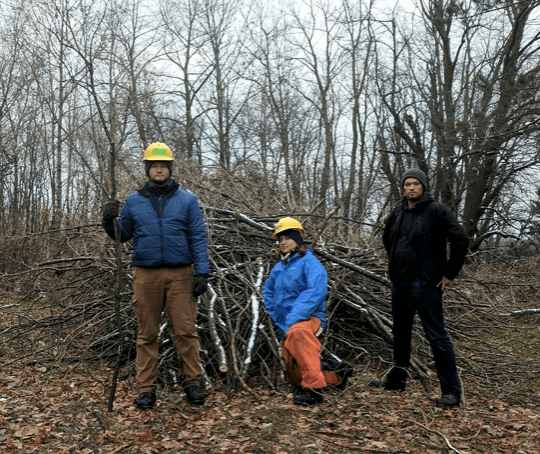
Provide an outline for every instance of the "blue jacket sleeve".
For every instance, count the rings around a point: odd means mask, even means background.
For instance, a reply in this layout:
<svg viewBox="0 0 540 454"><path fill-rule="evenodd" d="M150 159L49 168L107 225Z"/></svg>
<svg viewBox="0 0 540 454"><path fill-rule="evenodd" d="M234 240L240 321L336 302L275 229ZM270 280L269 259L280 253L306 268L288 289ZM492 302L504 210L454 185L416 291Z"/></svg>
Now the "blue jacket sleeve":
<svg viewBox="0 0 540 454"><path fill-rule="evenodd" d="M273 268L270 275L265 281L262 295L264 304L266 311L275 323L274 304L275 275Z"/></svg>
<svg viewBox="0 0 540 454"><path fill-rule="evenodd" d="M279 264L274 266L269 277L265 281L262 295L265 309L278 331L278 338L283 339L285 334L283 328L278 321L275 304L275 288L277 269Z"/></svg>
<svg viewBox="0 0 540 454"><path fill-rule="evenodd" d="M188 237L189 245L193 257L194 263L195 274L209 274L210 269L209 265L207 245L207 238L205 225L199 204L196 198L192 197L189 204L188 211L189 220L188 229Z"/></svg>
<svg viewBox="0 0 540 454"><path fill-rule="evenodd" d="M450 244L450 251L449 258L443 271L444 276L452 281L458 275L465 261L468 249L469 241L467 234L456 218L450 210L443 206L441 210L443 222L446 227L446 236Z"/></svg>

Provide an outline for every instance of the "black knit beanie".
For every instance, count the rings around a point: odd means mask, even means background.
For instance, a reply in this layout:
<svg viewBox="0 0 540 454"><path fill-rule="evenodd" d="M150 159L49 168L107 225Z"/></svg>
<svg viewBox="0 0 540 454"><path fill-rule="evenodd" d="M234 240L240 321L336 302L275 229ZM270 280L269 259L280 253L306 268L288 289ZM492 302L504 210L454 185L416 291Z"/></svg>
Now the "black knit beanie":
<svg viewBox="0 0 540 454"><path fill-rule="evenodd" d="M149 160L145 161L145 172L148 177L149 170L153 163L155 163L159 162L165 164L169 170L170 174L170 179L172 176L172 162L170 161L160 161L152 160Z"/></svg>
<svg viewBox="0 0 540 454"><path fill-rule="evenodd" d="M298 230L294 229L288 229L278 233L277 235L278 241L281 236L285 235L289 238L295 241L298 245L302 245L304 242L303 238L301 234Z"/></svg>
<svg viewBox="0 0 540 454"><path fill-rule="evenodd" d="M425 173L420 170L415 168L411 168L411 169L406 170L402 176L401 181L401 186L403 190L404 181L408 178L414 178L418 180L422 184L424 191L427 191L428 187L427 178L425 174Z"/></svg>

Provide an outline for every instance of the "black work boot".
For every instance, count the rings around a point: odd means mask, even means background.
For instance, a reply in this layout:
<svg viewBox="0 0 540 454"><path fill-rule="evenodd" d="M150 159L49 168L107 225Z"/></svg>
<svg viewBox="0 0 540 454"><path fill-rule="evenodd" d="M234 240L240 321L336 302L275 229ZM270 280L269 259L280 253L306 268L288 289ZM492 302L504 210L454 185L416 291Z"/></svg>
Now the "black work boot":
<svg viewBox="0 0 540 454"><path fill-rule="evenodd" d="M199 386L193 385L191 386L187 386L185 389L186 396L187 400L190 404L197 405L203 405L205 402L205 395L204 393Z"/></svg>
<svg viewBox="0 0 540 454"><path fill-rule="evenodd" d="M346 363L341 363L333 372L341 378L341 382L338 384L334 387L341 390L345 389L349 378L351 377L354 371L353 367Z"/></svg>
<svg viewBox="0 0 540 454"><path fill-rule="evenodd" d="M341 382L337 385L333 385L334 388L341 390L345 389L349 378L354 372L354 368L350 365L342 361L337 360L330 358L329 360L321 362L321 371L329 371L333 372L341 378Z"/></svg>
<svg viewBox="0 0 540 454"><path fill-rule="evenodd" d="M382 388L386 390L393 391L404 391L406 387L406 370L400 369L394 367L384 376L382 380L374 379L370 380L369 386L378 388Z"/></svg>
<svg viewBox="0 0 540 454"><path fill-rule="evenodd" d="M436 400L436 405L437 407L446 408L450 408L459 406L461 402L461 397L453 394L443 394L442 397Z"/></svg>
<svg viewBox="0 0 540 454"><path fill-rule="evenodd" d="M151 409L154 407L156 400L156 395L155 391L150 391L152 392L144 392L139 394L137 401L137 407L142 410L146 410Z"/></svg>
<svg viewBox="0 0 540 454"><path fill-rule="evenodd" d="M314 405L318 403L323 403L323 398L322 393L318 390L314 390L306 388L300 388L297 394L295 395L293 403L297 405L306 406Z"/></svg>

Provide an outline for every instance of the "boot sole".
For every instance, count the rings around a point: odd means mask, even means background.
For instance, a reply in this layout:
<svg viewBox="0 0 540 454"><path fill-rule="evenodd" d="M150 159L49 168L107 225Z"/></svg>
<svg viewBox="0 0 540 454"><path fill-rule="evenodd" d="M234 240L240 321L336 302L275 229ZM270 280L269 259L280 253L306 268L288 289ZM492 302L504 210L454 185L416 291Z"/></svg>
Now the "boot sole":
<svg viewBox="0 0 540 454"><path fill-rule="evenodd" d="M148 405L137 405L137 408L144 411L146 410L150 410L154 408L154 405L146 406Z"/></svg>
<svg viewBox="0 0 540 454"><path fill-rule="evenodd" d="M459 407L460 406L460 402L459 402L455 404L442 404L437 402L435 407L448 409Z"/></svg>
<svg viewBox="0 0 540 454"><path fill-rule="evenodd" d="M296 400L292 402L296 405L303 406L307 407L315 405L322 403L322 401L317 401L313 400L309 402L304 401L302 402L296 401Z"/></svg>

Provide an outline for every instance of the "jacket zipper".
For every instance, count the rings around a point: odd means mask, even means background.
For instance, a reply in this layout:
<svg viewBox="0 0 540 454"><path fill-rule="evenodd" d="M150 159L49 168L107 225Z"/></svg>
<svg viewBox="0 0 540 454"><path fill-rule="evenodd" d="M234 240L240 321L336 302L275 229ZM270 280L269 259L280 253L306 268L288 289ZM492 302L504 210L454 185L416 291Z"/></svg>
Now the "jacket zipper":
<svg viewBox="0 0 540 454"><path fill-rule="evenodd" d="M161 195L159 198L158 196L158 215L159 223L160 235L161 257L161 261L163 264L165 260L164 253L164 243L163 222L163 207L161 203L162 199Z"/></svg>

